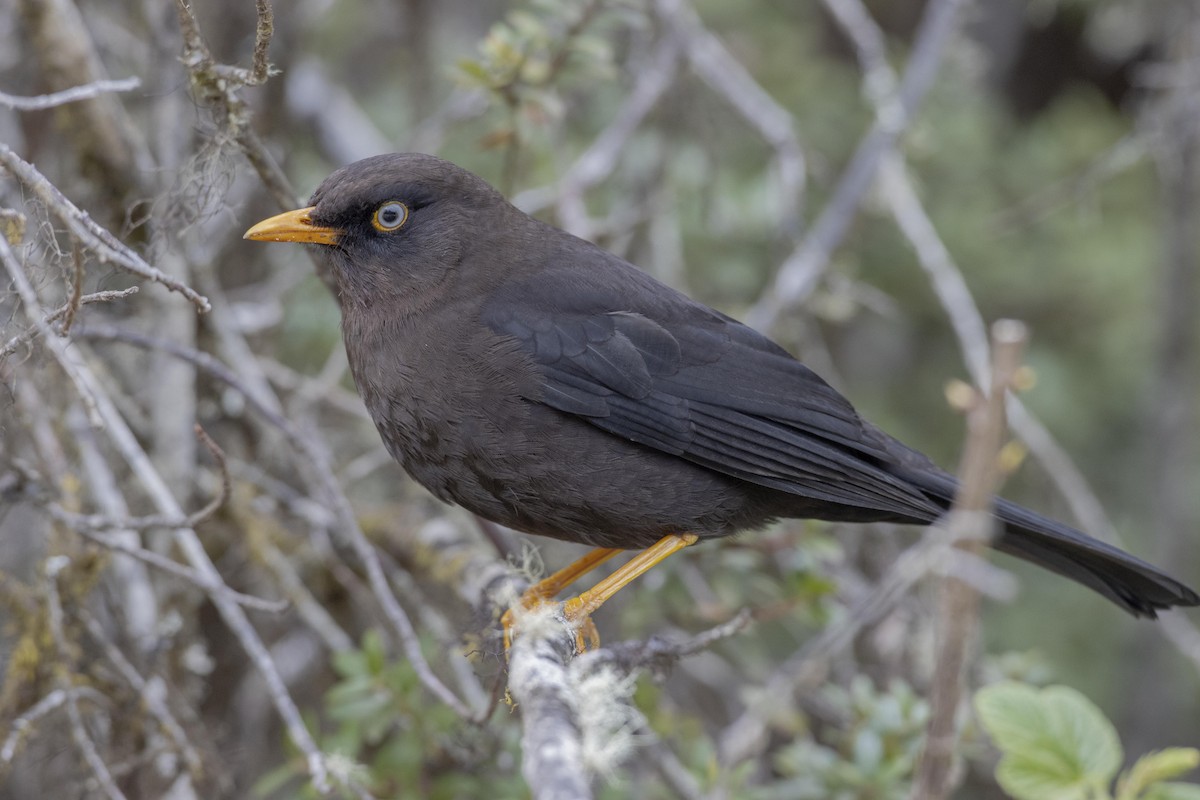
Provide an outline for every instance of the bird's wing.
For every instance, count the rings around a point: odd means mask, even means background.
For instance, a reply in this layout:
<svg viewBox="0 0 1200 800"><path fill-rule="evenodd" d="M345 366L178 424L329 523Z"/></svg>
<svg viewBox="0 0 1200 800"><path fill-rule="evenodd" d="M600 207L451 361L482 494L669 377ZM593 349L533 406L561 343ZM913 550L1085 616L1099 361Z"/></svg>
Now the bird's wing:
<svg viewBox="0 0 1200 800"><path fill-rule="evenodd" d="M919 489L881 468L891 460L878 436L870 434L852 406L823 380L761 334L684 297L656 284L654 296L614 298L609 290L572 277L570 292L553 277L501 293L483 308L483 321L496 332L516 338L541 370L540 396L529 398L581 418L600 429L734 477L813 500L895 514L906 518L933 519L940 511Z"/></svg>

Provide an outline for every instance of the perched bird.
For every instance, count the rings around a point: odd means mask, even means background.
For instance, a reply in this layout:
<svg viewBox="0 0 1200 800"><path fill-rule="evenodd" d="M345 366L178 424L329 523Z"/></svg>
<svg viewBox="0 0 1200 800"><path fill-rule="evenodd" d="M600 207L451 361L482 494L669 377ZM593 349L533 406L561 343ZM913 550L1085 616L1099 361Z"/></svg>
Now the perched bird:
<svg viewBox="0 0 1200 800"><path fill-rule="evenodd" d="M344 342L355 383L392 457L435 496L514 529L599 548L531 589L525 602L548 598L622 549L647 549L567 606L567 615L581 621L619 588L683 546L784 518L931 524L948 509L957 481L925 457L865 421L837 391L766 336L669 288L614 254L520 212L486 181L446 161L424 154L391 154L364 159L336 171L320 185L305 208L268 218L245 233L247 239L310 243L328 257L340 302ZM996 548L1081 583L1135 615L1153 617L1157 609L1200 604L1197 592L1125 552L1008 501L996 500Z"/></svg>

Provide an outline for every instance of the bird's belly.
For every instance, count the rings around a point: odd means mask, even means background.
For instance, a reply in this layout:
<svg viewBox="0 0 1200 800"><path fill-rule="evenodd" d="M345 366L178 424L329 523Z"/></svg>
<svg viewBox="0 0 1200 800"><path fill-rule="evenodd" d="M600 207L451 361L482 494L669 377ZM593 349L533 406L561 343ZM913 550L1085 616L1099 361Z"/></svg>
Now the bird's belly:
<svg viewBox="0 0 1200 800"><path fill-rule="evenodd" d="M772 516L755 487L603 432L585 422L537 404L521 401L520 408L494 409L491 419L458 415L452 420L415 420L409 435L383 435L408 473L440 499L460 505L485 518L525 532L598 547L643 548L670 533L693 532L703 537L723 536L741 528L762 524Z"/></svg>
<svg viewBox="0 0 1200 800"><path fill-rule="evenodd" d="M669 533L693 532L702 537L720 536L763 523L779 512L762 489L602 431L581 418L562 413L529 398L537 395L536 371L515 341L507 343L478 328L463 333L451 322L437 332L446 340L460 342L449 357L443 349L433 358L420 335L386 337L348 336L350 363L360 392L388 450L415 480L443 501L456 503L483 517L521 531L600 547L643 548ZM447 311L442 315L454 321L468 318Z"/></svg>

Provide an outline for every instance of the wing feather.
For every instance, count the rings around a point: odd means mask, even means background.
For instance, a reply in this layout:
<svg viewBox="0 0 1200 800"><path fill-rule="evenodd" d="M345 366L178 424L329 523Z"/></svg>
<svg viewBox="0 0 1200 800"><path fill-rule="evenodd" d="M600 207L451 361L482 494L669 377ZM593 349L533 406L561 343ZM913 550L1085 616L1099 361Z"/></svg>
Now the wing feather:
<svg viewBox="0 0 1200 800"><path fill-rule="evenodd" d="M815 500L923 518L936 516L940 510L920 490L882 468L891 458L850 405L833 388L769 340L746 327L681 297L674 307L654 309L654 319L602 296L581 309L581 292L566 294L577 307L561 308L545 285L499 299L484 310L484 320L498 333L516 337L541 370L541 394L530 399L581 418L607 432L743 480Z"/></svg>

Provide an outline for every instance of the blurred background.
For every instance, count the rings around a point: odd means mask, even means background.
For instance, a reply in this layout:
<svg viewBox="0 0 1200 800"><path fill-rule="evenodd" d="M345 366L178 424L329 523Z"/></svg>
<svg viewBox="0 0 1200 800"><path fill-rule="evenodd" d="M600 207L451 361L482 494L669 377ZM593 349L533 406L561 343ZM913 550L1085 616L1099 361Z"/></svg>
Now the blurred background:
<svg viewBox="0 0 1200 800"><path fill-rule="evenodd" d="M333 168L381 151L418 150L446 157L490 180L526 211L599 243L706 303L769 331L887 431L954 468L965 424L944 397L947 381L979 379L986 361L983 321L1018 317L1033 330L1027 360L1036 376L1011 424L1026 453L1004 495L1115 542L1197 585L1200 478L1197 172L1200 120L1200 7L1189 0L828 0L808 3L699 0L297 1L275 7L266 71L254 55L265 3L20 0L0 8L0 219L28 292L10 272L0 279L0 798L114 796L94 758L125 797L310 796L305 759L262 675L267 658L319 749L355 763L349 782L373 797L524 797L517 713L502 704L483 724L466 723L422 684L352 543L356 525L372 544L436 674L481 706L504 679L494 639L444 544L527 566L532 545L552 570L583 550L495 529L435 502L386 457L344 367L337 305L302 249L243 242L250 224L300 203ZM697 634L749 608L754 624L704 651L618 687L635 707L612 737L629 745L596 757L602 797L904 798L927 712L937 584L923 581L823 652L804 646L846 620L920 534L900 527L788 522L681 554L609 603L595 618L605 642ZM1129 757L1171 745L1200 745L1200 637L1185 618L1139 623L1077 585L997 557L1020 581L1015 597L986 602L968 673L972 688L1003 677L1077 687L1113 719ZM991 777L997 756L964 709L960 797L1003 797ZM137 78L69 104L24 101L77 85ZM786 663L813 666L763 712L762 694ZM205 297L212 310L134 269L132 254ZM231 600L227 589L291 603L282 612ZM192 434L198 422L224 454L229 490L210 448ZM146 552L193 569L183 577L147 561ZM210 562L173 534L186 521ZM763 735L736 747L734 728L751 722ZM108 412L122 419L133 439L119 438ZM48 184L13 165L30 161Z"/></svg>

